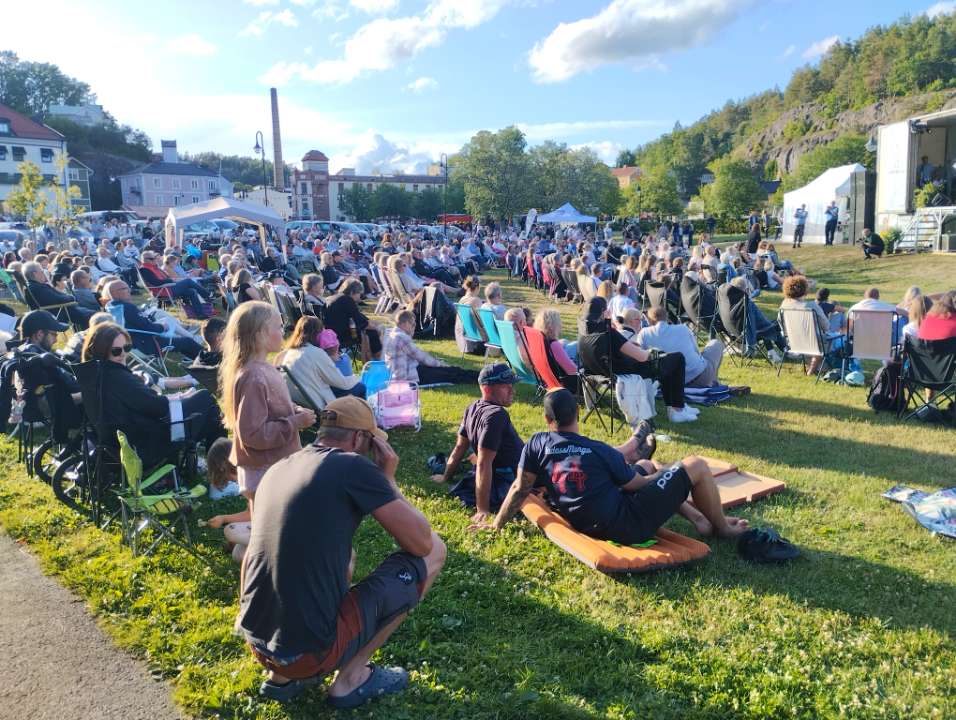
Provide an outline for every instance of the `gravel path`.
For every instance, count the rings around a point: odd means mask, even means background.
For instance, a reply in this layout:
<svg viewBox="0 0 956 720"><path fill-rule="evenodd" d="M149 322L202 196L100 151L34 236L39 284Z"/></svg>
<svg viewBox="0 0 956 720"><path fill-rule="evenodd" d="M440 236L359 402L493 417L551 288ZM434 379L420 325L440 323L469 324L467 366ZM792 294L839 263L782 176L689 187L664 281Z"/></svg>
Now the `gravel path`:
<svg viewBox="0 0 956 720"><path fill-rule="evenodd" d="M0 531L0 645L4 656L0 668L0 719L35 720L161 720L182 718L171 700L168 685L151 679L143 664L115 646L97 626L82 602L51 578L44 575L35 559Z"/></svg>

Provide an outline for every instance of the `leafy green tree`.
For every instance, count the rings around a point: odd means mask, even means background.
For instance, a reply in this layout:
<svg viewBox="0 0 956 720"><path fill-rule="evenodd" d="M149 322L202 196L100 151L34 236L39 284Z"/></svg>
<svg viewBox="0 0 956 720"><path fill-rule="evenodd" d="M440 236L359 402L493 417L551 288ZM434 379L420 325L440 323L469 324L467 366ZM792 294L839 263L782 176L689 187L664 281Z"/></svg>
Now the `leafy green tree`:
<svg viewBox="0 0 956 720"><path fill-rule="evenodd" d="M372 194L363 183L354 183L341 194L339 200L339 209L353 222L368 222L373 218L372 205Z"/></svg>
<svg viewBox="0 0 956 720"><path fill-rule="evenodd" d="M271 187L273 183L273 162L267 158L265 162L265 171L263 171L262 159L258 157L231 155L224 155L214 152L201 152L194 154L184 154L184 159L216 172L222 171L222 175L231 182L239 182L254 186L263 186L265 172L265 182ZM291 173L287 165L284 169L285 184L288 188Z"/></svg>
<svg viewBox="0 0 956 720"><path fill-rule="evenodd" d="M412 194L414 202L412 204L414 216L425 221L434 221L442 211L442 190L428 187L418 192Z"/></svg>
<svg viewBox="0 0 956 720"><path fill-rule="evenodd" d="M20 181L14 188L5 200L5 205L9 212L20 218L30 227L35 240L36 230L49 222L50 216L48 209L48 198L44 188L43 176L38 166L30 161L24 161L17 166L21 177Z"/></svg>
<svg viewBox="0 0 956 720"><path fill-rule="evenodd" d="M864 148L867 141L865 136L857 134L849 134L838 138L832 142L818 146L800 158L796 170L785 178L783 182L784 189L788 191L806 185L828 169L854 163L860 163L869 169L873 169L875 156Z"/></svg>
<svg viewBox="0 0 956 720"><path fill-rule="evenodd" d="M714 181L709 187L704 197L705 208L716 215L724 217L739 217L750 210L758 207L766 201L766 195L754 175L752 167L746 161L727 158L713 163Z"/></svg>
<svg viewBox="0 0 956 720"><path fill-rule="evenodd" d="M639 195L638 199L641 210L665 215L672 215L680 213L683 208L677 188L677 180L673 173L666 169L653 169L644 173L640 180L639 187L634 192Z"/></svg>
<svg viewBox="0 0 956 720"><path fill-rule="evenodd" d="M370 201L371 216L377 218L411 218L412 202L411 193L396 185L385 183L380 183L371 194Z"/></svg>
<svg viewBox="0 0 956 720"><path fill-rule="evenodd" d="M10 51L0 51L0 103L29 116L43 117L51 104L79 105L95 102L95 97L88 84L65 75L55 64L21 61L16 54Z"/></svg>
<svg viewBox="0 0 956 720"><path fill-rule="evenodd" d="M634 150L624 149L618 152L615 162L615 167L626 167L635 165L637 161Z"/></svg>
<svg viewBox="0 0 956 720"><path fill-rule="evenodd" d="M526 143L524 134L512 125L495 133L480 131L465 145L457 156L452 172L464 185L466 209L476 218L506 219L527 209L532 176L531 163L525 151Z"/></svg>
<svg viewBox="0 0 956 720"><path fill-rule="evenodd" d="M69 156L64 153L59 153L55 164L57 172L52 181L54 206L48 222L55 230L59 238L63 238L68 230L76 226L77 207L72 203L73 199L81 197L81 190L76 186L68 183L64 185L63 180L69 164Z"/></svg>

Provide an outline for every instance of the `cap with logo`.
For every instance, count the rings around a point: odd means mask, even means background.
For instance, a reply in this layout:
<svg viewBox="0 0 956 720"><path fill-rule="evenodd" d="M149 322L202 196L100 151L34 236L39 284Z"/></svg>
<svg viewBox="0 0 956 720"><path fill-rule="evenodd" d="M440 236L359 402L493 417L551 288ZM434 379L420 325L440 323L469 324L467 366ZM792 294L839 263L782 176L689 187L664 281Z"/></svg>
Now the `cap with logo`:
<svg viewBox="0 0 956 720"><path fill-rule="evenodd" d="M354 396L348 396L331 401L320 413L320 426L361 431L367 431L383 441L387 440L388 436L385 432L377 427L374 415L369 405L363 400Z"/></svg>
<svg viewBox="0 0 956 720"><path fill-rule="evenodd" d="M515 384L520 380L509 365L503 363L498 363L484 366L480 372L478 378L479 385Z"/></svg>
<svg viewBox="0 0 956 720"><path fill-rule="evenodd" d="M68 325L58 322L54 316L49 312L44 310L35 310L26 314L21 321L20 330L22 338L27 338L39 331L64 332L68 329Z"/></svg>

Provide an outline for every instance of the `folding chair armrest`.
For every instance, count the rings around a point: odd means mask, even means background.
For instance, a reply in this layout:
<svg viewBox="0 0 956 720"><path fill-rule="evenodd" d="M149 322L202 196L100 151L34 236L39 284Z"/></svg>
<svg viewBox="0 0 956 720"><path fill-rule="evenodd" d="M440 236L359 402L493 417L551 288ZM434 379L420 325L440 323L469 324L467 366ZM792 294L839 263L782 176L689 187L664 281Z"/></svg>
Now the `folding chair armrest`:
<svg viewBox="0 0 956 720"><path fill-rule="evenodd" d="M176 470L176 466L172 464L165 464L155 470L147 477L142 480L140 484L140 488L143 489L150 487L170 473ZM157 497L162 497L162 495L158 495Z"/></svg>

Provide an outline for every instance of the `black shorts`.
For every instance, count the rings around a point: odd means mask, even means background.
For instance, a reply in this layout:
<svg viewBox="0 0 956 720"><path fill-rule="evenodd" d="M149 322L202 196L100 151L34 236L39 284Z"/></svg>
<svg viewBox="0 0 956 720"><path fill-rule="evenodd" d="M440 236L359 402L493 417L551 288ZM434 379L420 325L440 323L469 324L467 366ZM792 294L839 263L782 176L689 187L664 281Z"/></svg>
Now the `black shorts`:
<svg viewBox="0 0 956 720"><path fill-rule="evenodd" d="M655 481L649 482L635 492L624 494L622 512L613 528L609 528L608 538L625 545L644 542L653 537L657 530L671 517L675 514L683 502L687 501L691 488L691 482L686 470L679 462L663 471Z"/></svg>
<svg viewBox="0 0 956 720"><path fill-rule="evenodd" d="M285 661L278 660L250 643L250 648L257 659L263 666L288 678L299 679L328 674L345 664L373 639L382 629L398 616L407 612L417 605L421 597L427 576L427 569L423 559L405 552L397 552L386 558L372 573L350 589L343 599L338 612L336 637L332 646L325 651L303 654Z"/></svg>

